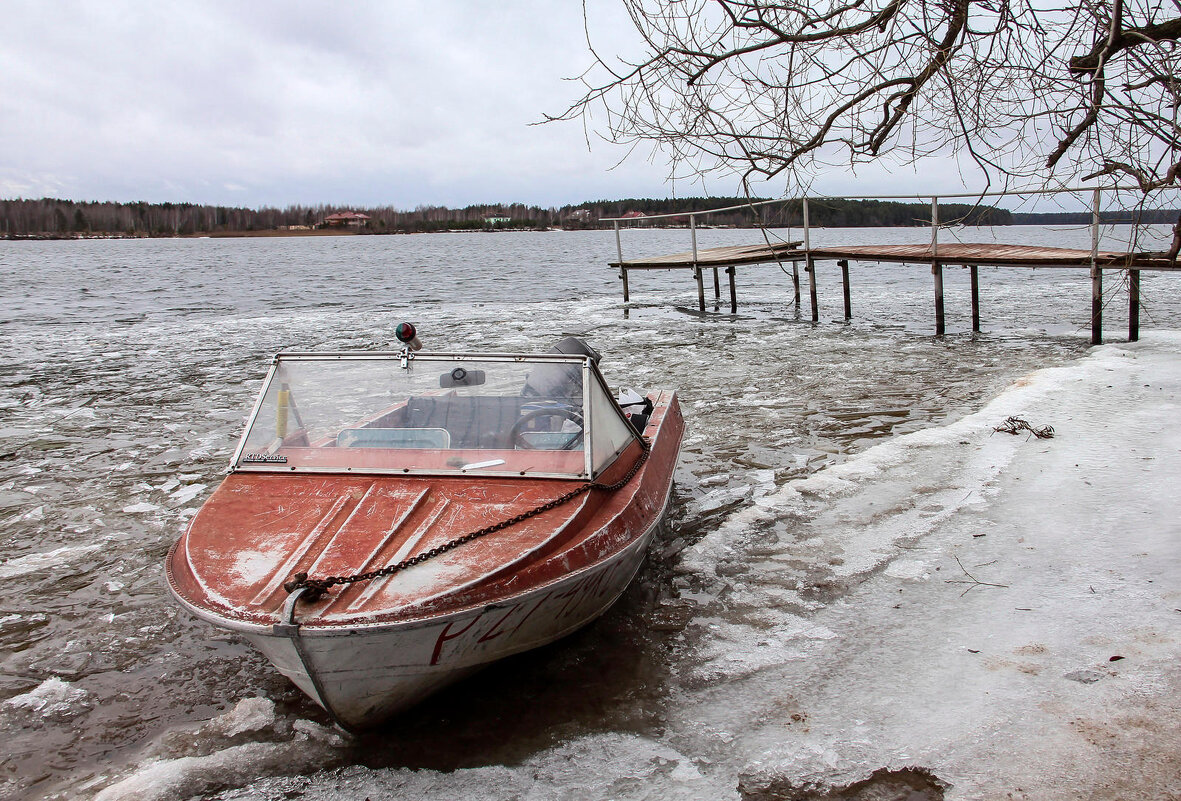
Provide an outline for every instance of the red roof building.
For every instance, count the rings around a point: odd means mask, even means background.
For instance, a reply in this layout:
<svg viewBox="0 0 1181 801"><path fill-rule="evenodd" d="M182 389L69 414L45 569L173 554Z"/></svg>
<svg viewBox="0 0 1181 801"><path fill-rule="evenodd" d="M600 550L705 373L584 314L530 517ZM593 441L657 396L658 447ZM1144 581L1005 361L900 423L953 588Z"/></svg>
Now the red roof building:
<svg viewBox="0 0 1181 801"><path fill-rule="evenodd" d="M348 211L331 214L325 217L322 224L327 227L332 227L351 226L360 227L369 221L370 217L366 214Z"/></svg>

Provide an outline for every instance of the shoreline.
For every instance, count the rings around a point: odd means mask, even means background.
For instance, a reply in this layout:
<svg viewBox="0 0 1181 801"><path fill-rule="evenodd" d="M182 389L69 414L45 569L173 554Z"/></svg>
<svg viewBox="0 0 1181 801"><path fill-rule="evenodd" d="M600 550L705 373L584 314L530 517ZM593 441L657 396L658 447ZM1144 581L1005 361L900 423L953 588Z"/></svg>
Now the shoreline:
<svg viewBox="0 0 1181 801"><path fill-rule="evenodd" d="M287 230L272 229L248 231L222 231L185 234L151 235L96 234L90 235L74 234L0 235L0 241L31 242L121 240L268 238L304 237L359 236L409 236L427 234L482 233L539 233L592 230L608 232L609 228L581 228L577 229L549 228L545 229L525 228L496 229L482 228L458 228L418 231L365 231L353 229L333 229ZM676 229L675 225L660 228Z"/></svg>

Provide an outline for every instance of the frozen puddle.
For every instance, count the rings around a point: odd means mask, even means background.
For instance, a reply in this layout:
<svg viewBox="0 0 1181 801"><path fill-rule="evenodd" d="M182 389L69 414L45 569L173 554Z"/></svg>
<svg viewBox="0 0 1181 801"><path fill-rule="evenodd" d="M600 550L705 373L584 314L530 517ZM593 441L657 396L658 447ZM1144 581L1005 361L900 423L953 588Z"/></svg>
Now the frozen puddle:
<svg viewBox="0 0 1181 801"><path fill-rule="evenodd" d="M680 637L661 727L649 736L611 732L574 737L516 763L444 772L333 766L338 752L329 732L285 724L269 709L235 709L241 725L212 721L196 739L180 740L101 792L100 799L214 797L224 799L484 798L759 799L1163 797L1181 771L1181 643L1178 638L1181 563L1181 334L1155 334L1139 344L1102 346L1072 365L1033 373L974 414L952 424L888 440L848 461L754 498L685 552L676 583L695 615ZM1044 440L993 432L1011 414L1056 429L1056 438Z"/></svg>

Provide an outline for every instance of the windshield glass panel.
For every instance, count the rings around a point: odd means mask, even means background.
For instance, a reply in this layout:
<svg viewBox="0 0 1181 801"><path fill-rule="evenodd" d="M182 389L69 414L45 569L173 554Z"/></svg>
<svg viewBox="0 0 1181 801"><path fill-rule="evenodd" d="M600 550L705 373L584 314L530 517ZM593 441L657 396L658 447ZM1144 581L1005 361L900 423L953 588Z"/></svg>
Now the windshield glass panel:
<svg viewBox="0 0 1181 801"><path fill-rule="evenodd" d="M484 473L522 475L535 474L586 477L591 437L585 407L584 381L592 374L582 357L507 357L503 360L432 356L415 357L404 370L398 357L279 357L233 467L240 470ZM606 396L596 376L592 379L595 395ZM617 436L608 436L612 451L618 449ZM603 396L594 405L614 402Z"/></svg>
<svg viewBox="0 0 1181 801"><path fill-rule="evenodd" d="M625 420L614 398L605 393L592 391L589 395L592 422L591 433L593 460L592 468L595 473L600 472L610 464L635 437L633 430Z"/></svg>

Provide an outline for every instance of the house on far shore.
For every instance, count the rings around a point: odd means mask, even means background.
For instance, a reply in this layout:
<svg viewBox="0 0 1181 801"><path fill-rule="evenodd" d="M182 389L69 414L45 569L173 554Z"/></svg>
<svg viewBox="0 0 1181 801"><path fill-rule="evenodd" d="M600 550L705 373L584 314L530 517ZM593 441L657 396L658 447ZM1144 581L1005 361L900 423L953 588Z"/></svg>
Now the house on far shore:
<svg viewBox="0 0 1181 801"><path fill-rule="evenodd" d="M350 211L345 211L329 215L324 218L322 223L322 227L361 227L367 223L370 219L369 215Z"/></svg>
<svg viewBox="0 0 1181 801"><path fill-rule="evenodd" d="M508 225L511 221L511 217L495 215L484 216L484 223L489 226L504 225Z"/></svg>

